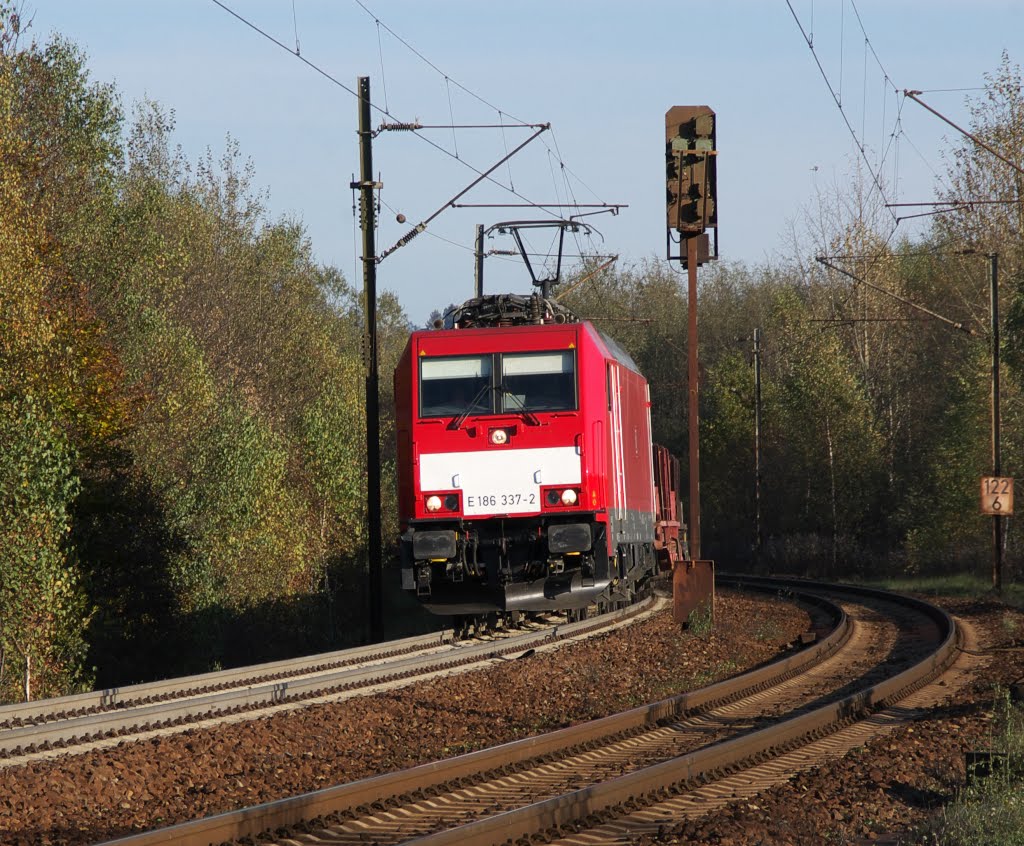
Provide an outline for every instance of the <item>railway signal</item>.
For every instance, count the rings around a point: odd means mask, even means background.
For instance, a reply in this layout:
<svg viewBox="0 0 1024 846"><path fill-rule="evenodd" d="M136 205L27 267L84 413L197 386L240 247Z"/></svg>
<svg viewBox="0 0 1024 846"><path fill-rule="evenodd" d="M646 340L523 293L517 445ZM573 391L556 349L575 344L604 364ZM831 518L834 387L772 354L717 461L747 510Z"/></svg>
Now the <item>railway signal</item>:
<svg viewBox="0 0 1024 846"><path fill-rule="evenodd" d="M713 572L713 563L701 561L701 537L699 483L699 389L697 342L697 266L712 258L718 258L717 217L717 153L715 112L706 105L692 106L673 106L666 112L666 165L667 259L679 261L688 270L688 394L689 492L690 504L689 544L691 559L685 568L675 568L673 592L680 594L699 581L702 570ZM707 232L708 228L715 232L713 257ZM677 255L672 254L672 243L679 245ZM684 622L677 613L676 620Z"/></svg>
<svg viewBox="0 0 1024 846"><path fill-rule="evenodd" d="M717 227L717 207L715 113L708 106L675 106L666 113L666 167L668 228L683 234L702 235L706 229Z"/></svg>
<svg viewBox="0 0 1024 846"><path fill-rule="evenodd" d="M666 172L667 260L677 260L688 269L688 297L689 303L688 336L690 523L689 534L692 557L697 560L700 556L698 365L697 354L697 266L712 257L706 229L711 228L715 231L714 258L718 258L717 221L717 160L715 111L705 105L692 106L673 106L666 112ZM672 254L672 243L680 245L677 254Z"/></svg>

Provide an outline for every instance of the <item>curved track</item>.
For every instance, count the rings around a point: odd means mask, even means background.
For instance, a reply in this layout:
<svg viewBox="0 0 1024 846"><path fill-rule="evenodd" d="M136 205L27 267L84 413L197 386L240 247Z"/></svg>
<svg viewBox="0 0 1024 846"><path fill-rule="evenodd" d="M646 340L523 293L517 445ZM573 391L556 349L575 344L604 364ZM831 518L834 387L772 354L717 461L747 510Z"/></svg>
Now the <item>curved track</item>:
<svg viewBox="0 0 1024 846"><path fill-rule="evenodd" d="M558 732L286 800L117 841L125 846L173 842L206 845L291 827L284 843L494 843L544 833L549 840L567 835L566 843L621 842L635 826L656 827L676 812L673 806L740 768L776 764L813 741L880 715L890 701L910 694L944 669L955 655L956 628L946 613L925 603L876 591L786 581L743 579L742 584L762 590L790 590L798 600L830 608L835 624L827 638L786 659L711 687Z"/></svg>
<svg viewBox="0 0 1024 846"><path fill-rule="evenodd" d="M633 606L572 624L554 620L546 624L533 624L529 630L498 633L492 637L455 642L450 631L303 658L84 694L0 707L0 766L17 763L58 750L66 752L91 743L118 740L155 731L184 728L203 721L274 708L293 707L324 697L341 697L367 694L381 687L407 683L433 675L464 671L531 650L536 650L621 625L660 606L661 600L651 597Z"/></svg>

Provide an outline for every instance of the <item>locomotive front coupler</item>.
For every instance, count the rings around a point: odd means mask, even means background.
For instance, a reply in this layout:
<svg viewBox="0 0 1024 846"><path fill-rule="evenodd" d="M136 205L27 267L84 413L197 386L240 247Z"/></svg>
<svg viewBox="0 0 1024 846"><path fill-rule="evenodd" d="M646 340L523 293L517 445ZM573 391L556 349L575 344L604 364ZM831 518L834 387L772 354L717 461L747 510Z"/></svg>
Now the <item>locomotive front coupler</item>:
<svg viewBox="0 0 1024 846"><path fill-rule="evenodd" d="M461 550L462 562L466 569L474 575L479 575L480 571L480 565L478 556L479 546L479 536L475 533L467 530L461 545ZM471 550L471 555L468 559L466 553L467 549Z"/></svg>
<svg viewBox="0 0 1024 846"><path fill-rule="evenodd" d="M431 580L432 576L430 563L422 562L416 566L416 590L417 596L431 596Z"/></svg>
<svg viewBox="0 0 1024 846"><path fill-rule="evenodd" d="M595 564L593 554L583 555L580 567L581 573L581 582L583 586L587 587L595 585Z"/></svg>

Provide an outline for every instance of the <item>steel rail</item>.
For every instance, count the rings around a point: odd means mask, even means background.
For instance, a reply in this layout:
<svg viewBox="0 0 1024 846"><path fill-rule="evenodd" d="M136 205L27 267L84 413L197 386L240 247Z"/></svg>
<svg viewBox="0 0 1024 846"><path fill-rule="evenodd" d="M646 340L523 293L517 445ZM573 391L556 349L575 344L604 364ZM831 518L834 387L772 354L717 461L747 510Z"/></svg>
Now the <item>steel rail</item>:
<svg viewBox="0 0 1024 846"><path fill-rule="evenodd" d="M464 846L488 846L543 832L559 832L560 828L625 805L652 804L717 776L756 763L805 742L830 733L916 691L949 666L957 653L958 629L949 614L929 603L879 590L847 586L818 584L815 588L899 602L917 609L937 624L942 637L939 649L903 672L843 699L746 735L727 740L611 780L475 822L407 841L422 846L457 844ZM810 589L814 583L798 580L743 579L746 586L774 583L795 591Z"/></svg>
<svg viewBox="0 0 1024 846"><path fill-rule="evenodd" d="M797 599L827 611L834 625L828 636L801 651L751 671L698 690L685 693L610 716L563 729L407 769L174 826L110 841L108 846L154 846L173 842L182 846L201 846L249 837L254 838L266 830L283 828L303 821L387 801L417 791L432 791L457 780L557 754L656 725L660 721L704 710L767 687L823 660L841 648L851 635L851 624L842 609L818 595L793 592ZM762 591L777 592L779 585L757 587Z"/></svg>
<svg viewBox="0 0 1024 846"><path fill-rule="evenodd" d="M0 723L18 720L41 720L59 718L65 714L96 708L124 707L135 702L200 690L209 690L287 674L292 675L369 661L382 660L394 654L443 645L453 640L453 631L446 630L430 634L313 655L298 659L288 659L145 683L111 687L67 696L0 706Z"/></svg>
<svg viewBox="0 0 1024 846"><path fill-rule="evenodd" d="M0 756L22 753L27 748L49 748L133 732L142 732L264 707L270 707L394 681L448 671L458 667L499 658L553 641L578 636L602 629L643 612L656 601L653 596L629 607L570 624L561 624L507 637L500 641L448 643L448 651L441 652L429 648L431 643L439 643L436 636L426 642L428 651L406 657L403 649L388 653L377 663L364 663L342 669L283 679L263 684L246 684L221 691L192 696L187 690L172 700L151 704L145 703L8 729L0 731ZM421 643L422 639L414 638L396 643ZM305 665L310 659L301 659L299 663Z"/></svg>

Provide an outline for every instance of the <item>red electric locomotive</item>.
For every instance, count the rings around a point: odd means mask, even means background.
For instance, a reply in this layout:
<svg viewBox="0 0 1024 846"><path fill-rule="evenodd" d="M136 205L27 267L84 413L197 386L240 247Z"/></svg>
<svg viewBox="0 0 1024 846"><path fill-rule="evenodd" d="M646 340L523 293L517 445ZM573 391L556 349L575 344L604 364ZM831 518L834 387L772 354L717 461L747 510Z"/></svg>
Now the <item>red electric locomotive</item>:
<svg viewBox="0 0 1024 846"><path fill-rule="evenodd" d="M395 373L402 584L435 613L462 615L564 609L574 615L593 603L624 601L659 566L654 531L660 518L653 476L649 389L629 354L590 323L578 320L558 304L539 296L498 295L472 299L454 313L454 328L413 332Z"/></svg>

